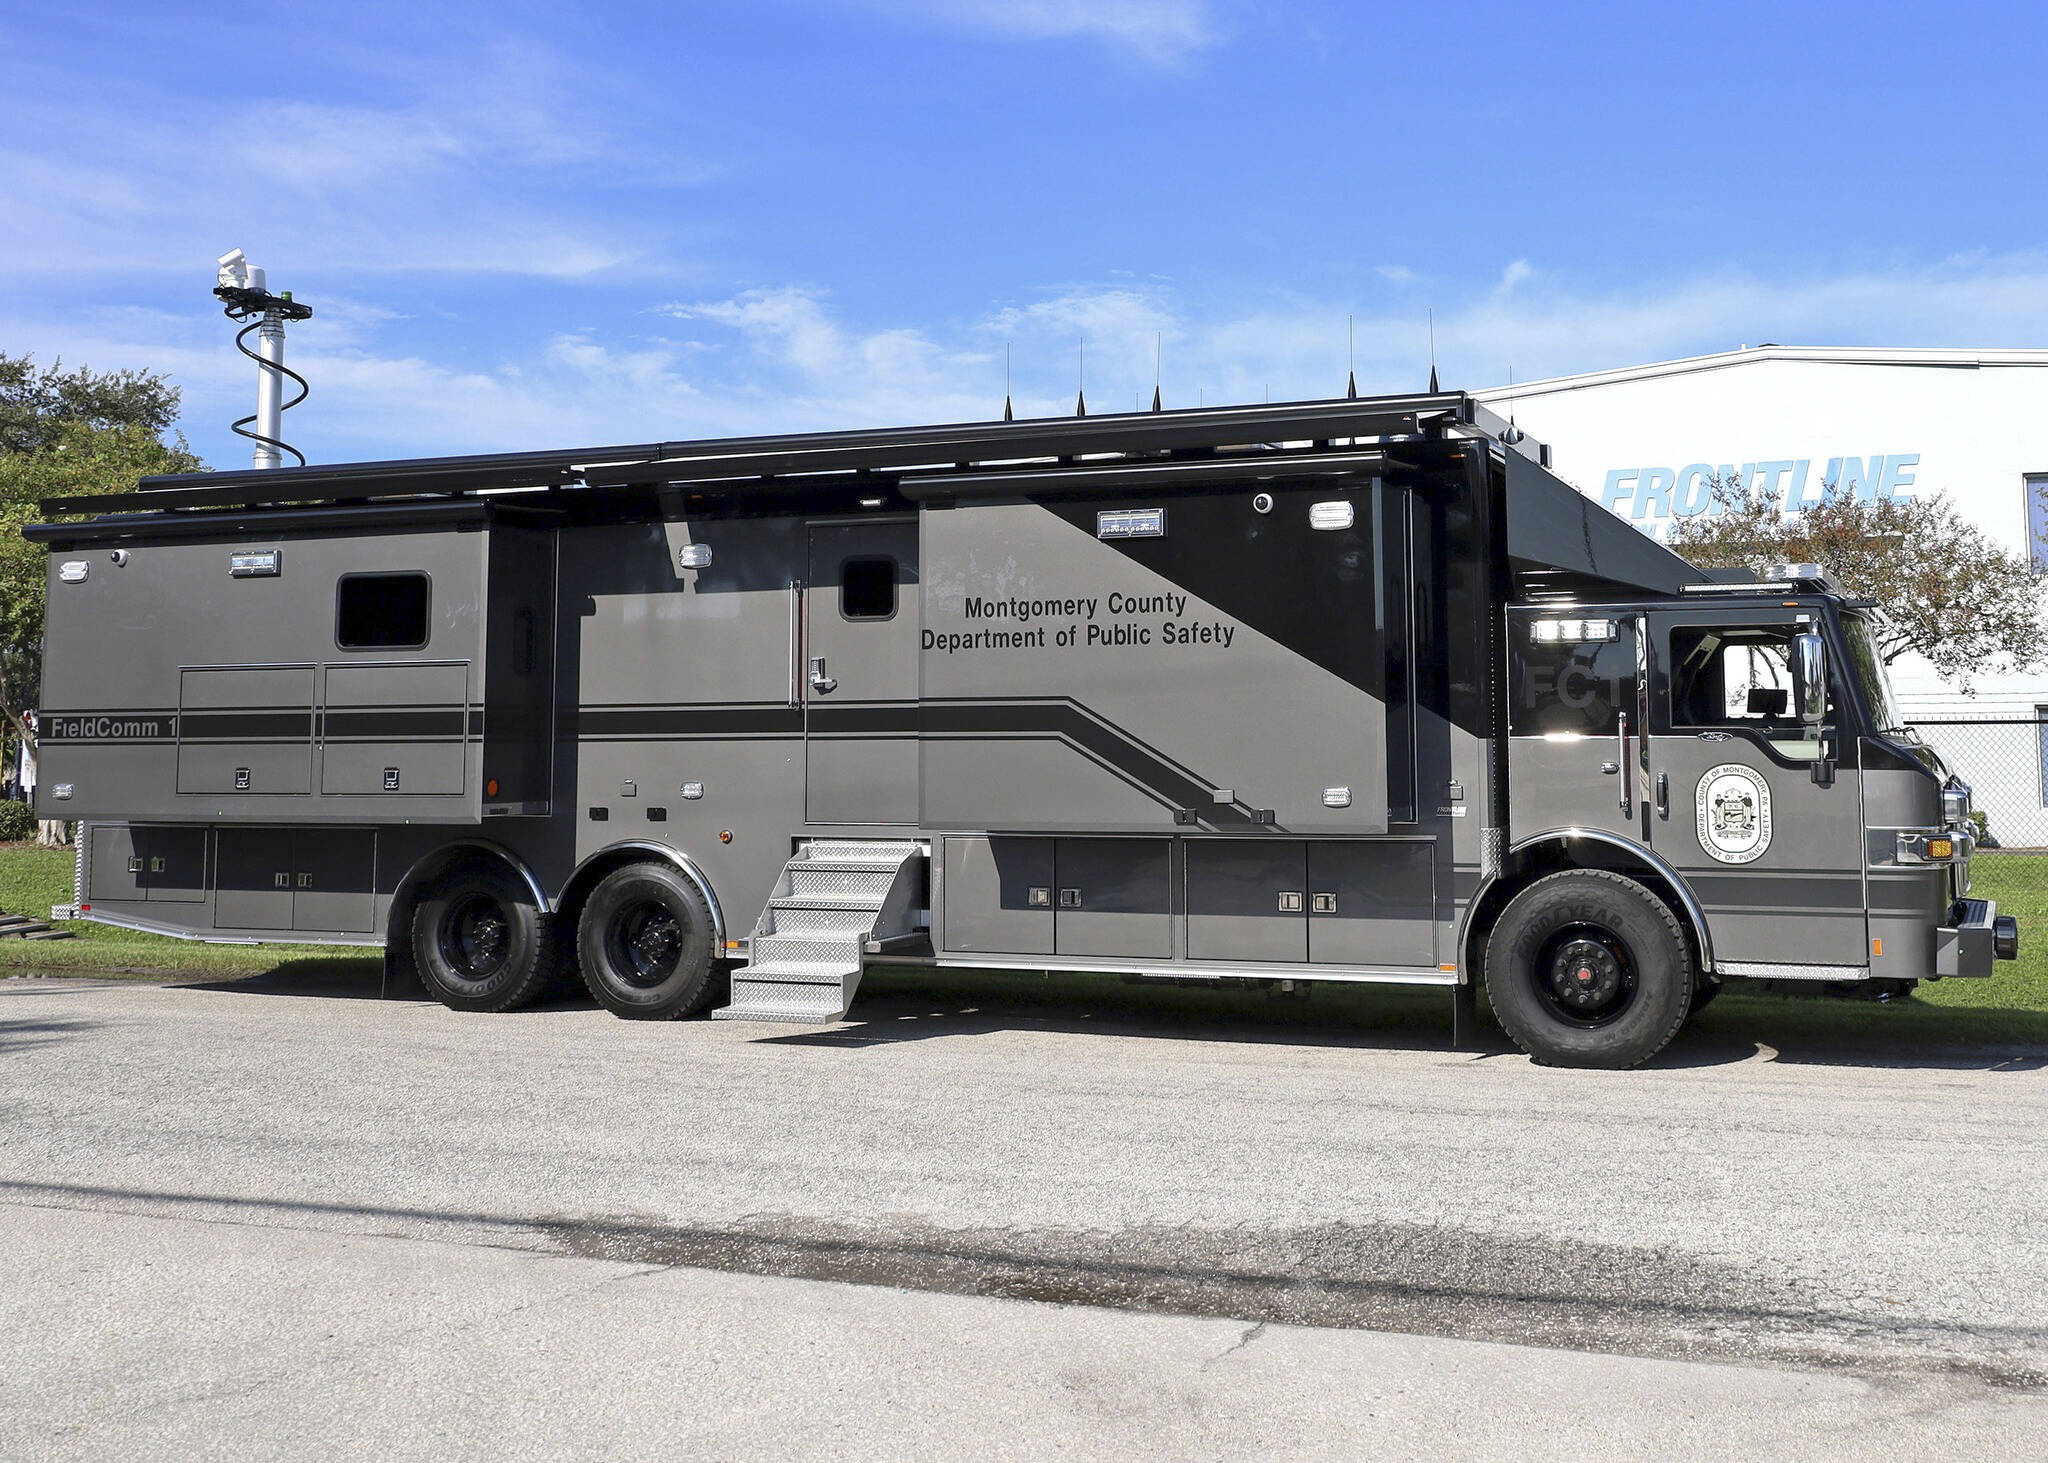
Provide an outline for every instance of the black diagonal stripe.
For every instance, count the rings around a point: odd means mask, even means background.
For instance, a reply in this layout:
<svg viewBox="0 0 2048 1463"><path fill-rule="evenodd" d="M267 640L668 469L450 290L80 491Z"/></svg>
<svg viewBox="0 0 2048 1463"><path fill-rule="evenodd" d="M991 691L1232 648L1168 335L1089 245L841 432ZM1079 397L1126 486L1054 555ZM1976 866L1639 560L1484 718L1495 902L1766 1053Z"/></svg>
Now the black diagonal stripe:
<svg viewBox="0 0 2048 1463"><path fill-rule="evenodd" d="M923 705L923 727L927 734L976 736L1052 735L1060 738L1142 788L1168 807L1201 809L1205 821L1215 825L1252 826L1248 810L1213 803L1209 794L1212 785L1125 730L1072 701L926 701Z"/></svg>

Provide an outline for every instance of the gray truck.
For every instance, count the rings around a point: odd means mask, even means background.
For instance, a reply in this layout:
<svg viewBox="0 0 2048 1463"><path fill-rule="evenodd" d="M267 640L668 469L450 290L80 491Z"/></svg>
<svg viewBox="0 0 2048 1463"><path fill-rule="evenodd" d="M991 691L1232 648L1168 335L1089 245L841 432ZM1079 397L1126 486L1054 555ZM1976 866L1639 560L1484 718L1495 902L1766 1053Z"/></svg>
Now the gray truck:
<svg viewBox="0 0 2048 1463"><path fill-rule="evenodd" d="M146 478L127 495L49 500L29 537L49 548L40 816L79 821L77 915L198 940L352 942L384 949L387 986L479 1012L526 1004L571 969L618 1015L830 1022L846 1014L867 961L1269 982L1347 981L1441 986L1462 1030L1481 983L1504 1030L1541 1062L1621 1068L1650 1058L1726 982L1763 979L1904 988L1921 979L1988 976L2018 945L2014 923L1969 894L1970 794L1899 722L1863 606L1807 571L1764 584L1702 574L1553 475L1546 450L1460 392L1411 396Z"/></svg>

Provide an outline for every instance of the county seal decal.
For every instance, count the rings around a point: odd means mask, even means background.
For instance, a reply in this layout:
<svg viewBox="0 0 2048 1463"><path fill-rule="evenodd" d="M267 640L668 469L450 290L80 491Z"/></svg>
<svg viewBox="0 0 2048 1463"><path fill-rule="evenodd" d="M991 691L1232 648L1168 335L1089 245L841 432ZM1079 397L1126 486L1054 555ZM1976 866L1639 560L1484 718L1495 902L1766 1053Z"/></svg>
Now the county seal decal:
<svg viewBox="0 0 2048 1463"><path fill-rule="evenodd" d="M1704 851L1717 860L1731 864L1744 864L1759 858L1767 849L1773 836L1770 790L1758 773L1741 764L1723 764L1709 769L1700 780L1697 792L1697 834Z"/></svg>

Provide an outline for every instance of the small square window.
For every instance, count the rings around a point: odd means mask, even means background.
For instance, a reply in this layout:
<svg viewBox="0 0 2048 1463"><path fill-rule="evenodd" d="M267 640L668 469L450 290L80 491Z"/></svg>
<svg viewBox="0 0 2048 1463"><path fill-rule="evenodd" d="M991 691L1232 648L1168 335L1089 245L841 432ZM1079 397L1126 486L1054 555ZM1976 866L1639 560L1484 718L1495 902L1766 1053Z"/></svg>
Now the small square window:
<svg viewBox="0 0 2048 1463"><path fill-rule="evenodd" d="M847 620L875 620L891 618L896 613L897 599L896 563L886 556L845 559L841 569L841 613Z"/></svg>
<svg viewBox="0 0 2048 1463"><path fill-rule="evenodd" d="M383 649L416 648L426 645L429 634L430 583L426 573L352 574L338 581L336 642L342 649Z"/></svg>

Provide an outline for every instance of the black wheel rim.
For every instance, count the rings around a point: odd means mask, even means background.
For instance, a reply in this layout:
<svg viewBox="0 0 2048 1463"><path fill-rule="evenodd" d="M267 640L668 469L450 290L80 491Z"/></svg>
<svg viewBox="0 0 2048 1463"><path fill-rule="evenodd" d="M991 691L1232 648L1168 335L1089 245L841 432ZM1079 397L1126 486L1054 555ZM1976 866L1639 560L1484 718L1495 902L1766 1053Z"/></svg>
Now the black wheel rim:
<svg viewBox="0 0 2048 1463"><path fill-rule="evenodd" d="M622 907L610 922L606 942L610 968L629 985L642 989L659 986L674 976L681 967L686 934L685 925L667 905L655 899L637 900Z"/></svg>
<svg viewBox="0 0 2048 1463"><path fill-rule="evenodd" d="M505 970L512 955L512 926L510 913L498 899L482 893L467 896L451 906L439 924L438 945L446 965L462 979L475 983L487 982Z"/></svg>
<svg viewBox="0 0 2048 1463"><path fill-rule="evenodd" d="M1592 923L1573 923L1553 932L1539 951L1532 974L1536 993L1552 1013L1569 1024L1589 1028L1605 1026L1621 1018L1634 1005L1639 989L1639 967L1627 943L1609 929Z"/></svg>

